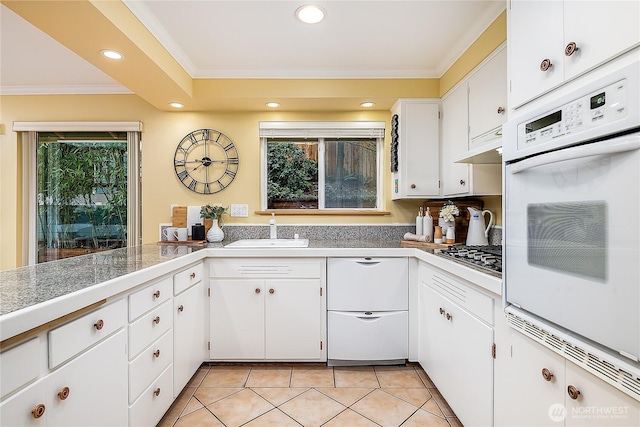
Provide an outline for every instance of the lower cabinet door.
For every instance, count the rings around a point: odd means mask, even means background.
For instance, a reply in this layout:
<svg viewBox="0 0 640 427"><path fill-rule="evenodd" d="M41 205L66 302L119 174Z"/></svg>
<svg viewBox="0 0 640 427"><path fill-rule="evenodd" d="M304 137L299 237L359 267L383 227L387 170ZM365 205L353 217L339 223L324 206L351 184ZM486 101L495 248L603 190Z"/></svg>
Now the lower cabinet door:
<svg viewBox="0 0 640 427"><path fill-rule="evenodd" d="M266 347L265 356L267 360L322 360L324 352L322 345L323 325L326 319L320 280L314 279L283 279L279 280L267 280L265 288L265 343Z"/></svg>
<svg viewBox="0 0 640 427"><path fill-rule="evenodd" d="M423 283L421 287L425 324L421 324L421 339L427 340L421 348L421 362L425 361L423 367L460 420L463 425L493 425L493 359L492 355L493 329L470 314Z"/></svg>
<svg viewBox="0 0 640 427"><path fill-rule="evenodd" d="M173 402L172 384L173 374L173 365L169 365L151 385L143 391L141 395L129 409L129 426L133 427L148 426L156 426ZM104 424L107 425L124 425L122 424Z"/></svg>
<svg viewBox="0 0 640 427"><path fill-rule="evenodd" d="M264 302L264 280L252 280L233 279L229 280L211 280L210 317L210 327L211 343L210 358L216 360L241 360L264 359L265 355Z"/></svg>
<svg viewBox="0 0 640 427"><path fill-rule="evenodd" d="M173 396L176 398L204 360L208 359L207 348L207 339L205 335L206 307L208 300L203 281L174 298L174 347L174 385Z"/></svg>
<svg viewBox="0 0 640 427"><path fill-rule="evenodd" d="M127 373L126 332L122 330L57 370L47 378L49 399L47 425L64 427L79 426L122 426L127 424Z"/></svg>
<svg viewBox="0 0 640 427"><path fill-rule="evenodd" d="M48 403L45 399L47 395L46 386L48 377L29 386L23 390L3 401L0 405L0 426L7 427L22 427L43 426L47 426L47 418L50 411Z"/></svg>
<svg viewBox="0 0 640 427"><path fill-rule="evenodd" d="M395 360L408 358L408 311L388 312L343 312L329 311L328 316L328 359L333 360L370 361L381 360Z"/></svg>

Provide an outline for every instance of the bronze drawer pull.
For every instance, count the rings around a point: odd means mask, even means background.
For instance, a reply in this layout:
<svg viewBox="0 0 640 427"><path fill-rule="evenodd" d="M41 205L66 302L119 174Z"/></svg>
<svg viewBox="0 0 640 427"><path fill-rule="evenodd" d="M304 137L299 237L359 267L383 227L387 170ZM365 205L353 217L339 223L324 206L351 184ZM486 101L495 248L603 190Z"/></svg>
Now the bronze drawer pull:
<svg viewBox="0 0 640 427"><path fill-rule="evenodd" d="M574 54L575 52L579 50L575 42L569 42L565 48L565 54L566 56L570 56Z"/></svg>
<svg viewBox="0 0 640 427"><path fill-rule="evenodd" d="M96 330L100 330L103 329L104 325L104 323L102 319L99 319L94 325L94 326Z"/></svg>
<svg viewBox="0 0 640 427"><path fill-rule="evenodd" d="M190 275L191 280L192 279L195 279L196 275L195 271L194 273L193 271Z"/></svg>
<svg viewBox="0 0 640 427"><path fill-rule="evenodd" d="M152 323L159 324L160 322L160 318L161 317L157 316L152 320L154 322Z"/></svg>
<svg viewBox="0 0 640 427"><path fill-rule="evenodd" d="M57 394L60 400L66 400L69 396L70 391L69 387L63 387Z"/></svg>
<svg viewBox="0 0 640 427"><path fill-rule="evenodd" d="M571 385L569 385L567 389L568 394L570 398L574 400L578 399L580 392L575 386Z"/></svg>
<svg viewBox="0 0 640 427"><path fill-rule="evenodd" d="M37 405L36 405L32 411L31 411L33 415L33 418L37 419L43 416L45 412L45 405L43 404L39 404Z"/></svg>
<svg viewBox="0 0 640 427"><path fill-rule="evenodd" d="M158 289L157 291L153 293L153 297L157 299L158 298L160 297L160 292Z"/></svg>
<svg viewBox="0 0 640 427"><path fill-rule="evenodd" d="M181 305L177 308L178 310L178 312L182 312L184 309L183 305Z"/></svg>
<svg viewBox="0 0 640 427"><path fill-rule="evenodd" d="M551 381L554 376L554 375L551 371L546 368L543 368L542 371L542 375L545 381Z"/></svg>
<svg viewBox="0 0 640 427"><path fill-rule="evenodd" d="M544 72L550 69L553 65L551 62L551 60L547 58L542 61L540 65L540 71L542 71Z"/></svg>
<svg viewBox="0 0 640 427"><path fill-rule="evenodd" d="M158 386L158 388L154 390L153 394L156 396L159 396L160 392L160 388Z"/></svg>
<svg viewBox="0 0 640 427"><path fill-rule="evenodd" d="M155 358L159 358L160 354L160 350L158 348L153 354Z"/></svg>

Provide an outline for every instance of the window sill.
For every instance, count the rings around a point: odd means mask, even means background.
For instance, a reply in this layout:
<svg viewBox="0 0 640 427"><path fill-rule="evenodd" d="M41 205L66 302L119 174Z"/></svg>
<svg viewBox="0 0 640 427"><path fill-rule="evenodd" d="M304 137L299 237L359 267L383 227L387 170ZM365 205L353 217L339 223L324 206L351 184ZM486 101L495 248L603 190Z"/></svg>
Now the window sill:
<svg viewBox="0 0 640 427"><path fill-rule="evenodd" d="M321 209L323 210L315 209L266 209L268 210L255 211L255 214L260 215L270 215L274 213L279 216L288 215L313 215L320 216L324 215L335 216L383 216L390 215L389 211L369 210L345 209Z"/></svg>

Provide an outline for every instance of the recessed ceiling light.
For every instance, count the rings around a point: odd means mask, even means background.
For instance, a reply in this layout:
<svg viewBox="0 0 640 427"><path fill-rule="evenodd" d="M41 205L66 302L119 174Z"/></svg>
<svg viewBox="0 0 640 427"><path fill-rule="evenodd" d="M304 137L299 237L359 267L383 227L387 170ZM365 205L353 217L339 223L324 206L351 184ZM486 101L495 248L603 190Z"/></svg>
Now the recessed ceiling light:
<svg viewBox="0 0 640 427"><path fill-rule="evenodd" d="M120 60L124 58L124 55L118 51L105 49L106 50L101 50L101 54L109 59Z"/></svg>
<svg viewBox="0 0 640 427"><path fill-rule="evenodd" d="M269 108L276 108L280 106L281 105L277 102L267 102L265 105Z"/></svg>
<svg viewBox="0 0 640 427"><path fill-rule="evenodd" d="M363 102L359 105L362 107L366 108L370 108L376 105L375 104L374 102L373 102Z"/></svg>
<svg viewBox="0 0 640 427"><path fill-rule="evenodd" d="M326 15L326 11L322 7L315 5L305 5L300 7L296 10L295 15L299 20L305 23L312 24L318 23L322 21Z"/></svg>
<svg viewBox="0 0 640 427"><path fill-rule="evenodd" d="M184 106L184 104L177 102L173 102L169 103L169 105L174 108L183 108Z"/></svg>

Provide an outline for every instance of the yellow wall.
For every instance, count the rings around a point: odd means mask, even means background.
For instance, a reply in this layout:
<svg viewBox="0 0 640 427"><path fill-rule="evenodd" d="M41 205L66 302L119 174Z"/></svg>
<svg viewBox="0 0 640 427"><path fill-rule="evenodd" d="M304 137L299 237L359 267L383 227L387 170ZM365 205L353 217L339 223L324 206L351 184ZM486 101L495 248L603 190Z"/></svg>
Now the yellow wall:
<svg viewBox="0 0 640 427"><path fill-rule="evenodd" d="M49 95L45 96L0 96L0 270L21 266L22 234L22 203L21 170L22 156L17 134L11 130L13 121L140 121L144 123L142 165L143 243L157 241L159 223L170 222L170 204L188 205L244 203L249 204L249 218L225 218L230 223L266 224L266 217L253 214L260 208L260 156L258 132L258 122L273 120L325 120L329 121L364 120L385 121L387 130L385 141L385 159L383 183L383 209L391 213L387 216L284 216L279 219L280 224L325 224L336 223L359 224L411 224L422 201L391 201L388 149L390 128L388 111L362 111L333 113L303 112L249 112L215 113L165 112L157 109L136 95ZM176 144L190 131L205 127L217 129L230 136L238 148L241 163L238 175L230 187L217 195L199 195L186 189L175 176L172 165ZM506 19L503 13L447 72L439 81L440 94L444 93L506 39ZM501 224L499 198L485 198L486 207L497 213L497 224Z"/></svg>

